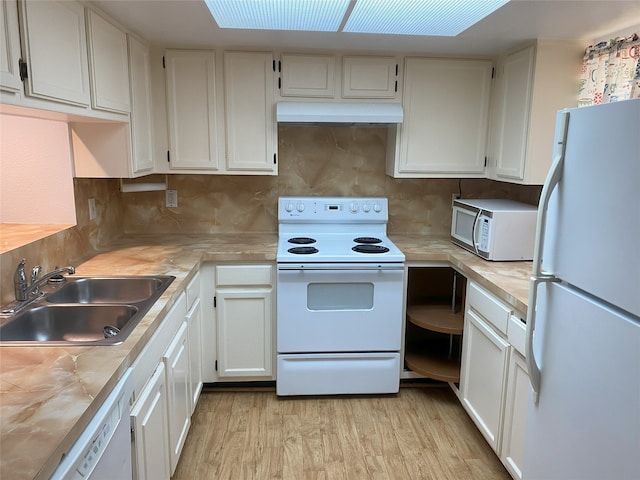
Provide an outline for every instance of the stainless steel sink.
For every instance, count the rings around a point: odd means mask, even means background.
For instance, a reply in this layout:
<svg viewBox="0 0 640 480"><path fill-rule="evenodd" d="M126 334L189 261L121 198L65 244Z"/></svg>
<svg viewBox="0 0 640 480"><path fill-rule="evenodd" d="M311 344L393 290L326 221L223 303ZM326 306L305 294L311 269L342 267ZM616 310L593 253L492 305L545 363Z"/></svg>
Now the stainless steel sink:
<svg viewBox="0 0 640 480"><path fill-rule="evenodd" d="M174 277L164 276L157 276L151 277L138 276L134 277L87 277L81 278L67 277L65 284L46 296L46 300L51 303L80 303L84 304L99 303L134 303L143 302L152 297L159 291L164 291Z"/></svg>
<svg viewBox="0 0 640 480"><path fill-rule="evenodd" d="M0 328L0 335L3 342L9 341L16 342L58 342L66 344L71 343L110 344L123 341L114 337L105 338L104 330L105 326L113 326L120 330L120 335L139 311L135 306L127 305L45 305L39 305L18 314L10 321Z"/></svg>
<svg viewBox="0 0 640 480"><path fill-rule="evenodd" d="M27 345L32 346L113 345L122 343L176 277L170 276L122 276L120 277L65 277L65 282L61 285L49 285L43 288L44 296L13 315L0 328L0 345L5 346Z"/></svg>

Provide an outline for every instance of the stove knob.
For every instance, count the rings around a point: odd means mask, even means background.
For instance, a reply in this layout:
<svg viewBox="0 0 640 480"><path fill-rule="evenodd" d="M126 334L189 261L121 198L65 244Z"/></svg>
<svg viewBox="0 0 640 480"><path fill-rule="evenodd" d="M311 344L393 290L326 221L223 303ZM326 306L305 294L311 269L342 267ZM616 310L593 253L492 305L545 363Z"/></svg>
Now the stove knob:
<svg viewBox="0 0 640 480"><path fill-rule="evenodd" d="M382 208L382 205L378 203L375 203L373 207L374 211L378 213L381 212Z"/></svg>
<svg viewBox="0 0 640 480"><path fill-rule="evenodd" d="M303 212L305 209L305 204L303 202L299 202L296 207L297 211L299 212Z"/></svg>
<svg viewBox="0 0 640 480"><path fill-rule="evenodd" d="M357 213L359 209L359 207L357 203L356 202L352 202L350 205L350 209L351 213Z"/></svg>
<svg viewBox="0 0 640 480"><path fill-rule="evenodd" d="M288 212L292 212L294 208L294 206L292 202L287 202L285 205L285 210Z"/></svg>
<svg viewBox="0 0 640 480"><path fill-rule="evenodd" d="M368 203L364 203L362 207L362 210L365 212L369 212L371 209L371 205Z"/></svg>

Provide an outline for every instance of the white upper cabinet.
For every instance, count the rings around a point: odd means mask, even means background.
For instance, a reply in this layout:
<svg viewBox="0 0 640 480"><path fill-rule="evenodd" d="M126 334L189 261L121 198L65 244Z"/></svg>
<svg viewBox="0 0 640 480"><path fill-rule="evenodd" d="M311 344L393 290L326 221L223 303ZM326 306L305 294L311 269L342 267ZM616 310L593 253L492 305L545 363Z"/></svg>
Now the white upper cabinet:
<svg viewBox="0 0 640 480"><path fill-rule="evenodd" d="M154 167L153 154L153 126L151 90L150 55L148 47L133 36L128 36L130 88L131 100L131 112L130 121L132 144L131 167L133 175L144 175L152 172Z"/></svg>
<svg viewBox="0 0 640 480"><path fill-rule="evenodd" d="M543 184L552 161L556 112L563 108L575 107L577 102L577 85L583 50L575 44L551 41L538 41L538 43L509 54L499 59L496 71L496 80L492 112L488 177L497 180L525 184Z"/></svg>
<svg viewBox="0 0 640 480"><path fill-rule="evenodd" d="M395 57L361 56L343 56L342 95L343 98L366 98L395 99L397 92L397 85L398 63Z"/></svg>
<svg viewBox="0 0 640 480"><path fill-rule="evenodd" d="M22 2L22 33L23 51L29 67L26 88L27 95L66 103L86 106L90 105L90 97L86 33L84 8L82 4L72 1L58 1L53 0L44 2Z"/></svg>
<svg viewBox="0 0 640 480"><path fill-rule="evenodd" d="M129 82L129 66L126 34L93 10L87 9L86 16L88 29L92 108L122 113L129 113L131 109Z"/></svg>
<svg viewBox="0 0 640 480"><path fill-rule="evenodd" d="M292 54L281 54L281 77L280 94L284 97L298 97L335 98L335 75L336 63L334 55L314 55Z"/></svg>
<svg viewBox="0 0 640 480"><path fill-rule="evenodd" d="M170 170L183 169L216 172L220 167L220 156L219 151L222 140L219 136L219 130L217 114L215 52L202 50L166 50L165 57L166 82Z"/></svg>
<svg viewBox="0 0 640 480"><path fill-rule="evenodd" d="M418 58L405 58L403 98L404 122L393 129L389 129L389 136L386 173L394 177L484 177L485 157L491 86L492 62L483 60Z"/></svg>
<svg viewBox="0 0 640 480"><path fill-rule="evenodd" d="M1 39L0 64L0 90L12 92L17 92L21 91L23 87L19 71L20 49L20 43L16 0L5 0L0 3L0 35Z"/></svg>
<svg viewBox="0 0 640 480"><path fill-rule="evenodd" d="M224 52L224 86L226 141L226 171L235 174L277 174L277 128L275 117L273 55L269 52Z"/></svg>

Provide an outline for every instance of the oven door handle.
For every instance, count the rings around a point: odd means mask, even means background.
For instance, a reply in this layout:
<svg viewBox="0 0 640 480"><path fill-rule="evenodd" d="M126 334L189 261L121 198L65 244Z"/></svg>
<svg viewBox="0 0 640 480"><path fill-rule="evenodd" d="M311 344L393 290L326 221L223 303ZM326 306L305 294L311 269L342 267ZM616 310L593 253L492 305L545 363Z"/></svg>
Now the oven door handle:
<svg viewBox="0 0 640 480"><path fill-rule="evenodd" d="M355 264L278 264L278 270L288 270L331 271L336 271L343 270L347 271L360 270L404 270L404 264L380 264L359 263Z"/></svg>

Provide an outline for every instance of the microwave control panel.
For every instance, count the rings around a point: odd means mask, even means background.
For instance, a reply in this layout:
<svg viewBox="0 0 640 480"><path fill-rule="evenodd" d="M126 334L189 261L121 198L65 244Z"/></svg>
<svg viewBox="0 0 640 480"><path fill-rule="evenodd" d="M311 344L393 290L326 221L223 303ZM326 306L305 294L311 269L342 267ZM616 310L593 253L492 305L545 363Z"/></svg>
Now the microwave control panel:
<svg viewBox="0 0 640 480"><path fill-rule="evenodd" d="M479 219L479 224L480 230L479 241L477 245L478 250L485 252L489 251L490 220L489 216L481 215Z"/></svg>

